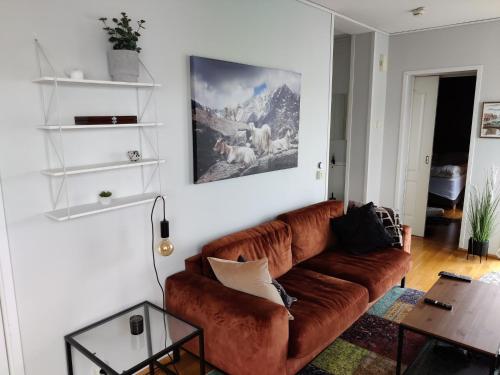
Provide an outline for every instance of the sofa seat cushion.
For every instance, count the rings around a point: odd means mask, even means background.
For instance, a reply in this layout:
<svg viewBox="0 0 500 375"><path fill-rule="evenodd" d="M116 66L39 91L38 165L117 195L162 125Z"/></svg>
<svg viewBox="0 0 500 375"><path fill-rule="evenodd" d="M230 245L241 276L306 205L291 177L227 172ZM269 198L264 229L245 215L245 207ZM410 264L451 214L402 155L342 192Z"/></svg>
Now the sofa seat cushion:
<svg viewBox="0 0 500 375"><path fill-rule="evenodd" d="M205 276L216 278L207 259L209 257L237 261L238 257L242 256L249 261L267 258L270 273L273 278L277 278L292 268L292 262L291 243L292 239L290 226L278 220L274 220L251 228L222 237L207 244L202 249L202 269Z"/></svg>
<svg viewBox="0 0 500 375"><path fill-rule="evenodd" d="M369 292L370 302L375 300L383 295L403 278L410 269L411 265L411 255L399 249L391 248L387 248L364 255L356 256L340 250L331 251L333 250L326 251L300 264L300 266L321 273L356 283L362 285L367 288Z"/></svg>
<svg viewBox="0 0 500 375"><path fill-rule="evenodd" d="M368 306L368 292L364 287L348 281L342 280L302 268L295 267L277 280L292 294L297 297L297 301L292 306L290 310L295 319L289 323L289 344L288 349L290 357L299 358L306 356L319 348L324 348L349 327L355 321L361 316Z"/></svg>
<svg viewBox="0 0 500 375"><path fill-rule="evenodd" d="M333 244L334 240L332 231L330 227L330 219L336 217L343 215L343 202L330 200L322 202L279 215L278 219L283 221L290 225L292 232L292 245L293 263L294 265L321 253Z"/></svg>

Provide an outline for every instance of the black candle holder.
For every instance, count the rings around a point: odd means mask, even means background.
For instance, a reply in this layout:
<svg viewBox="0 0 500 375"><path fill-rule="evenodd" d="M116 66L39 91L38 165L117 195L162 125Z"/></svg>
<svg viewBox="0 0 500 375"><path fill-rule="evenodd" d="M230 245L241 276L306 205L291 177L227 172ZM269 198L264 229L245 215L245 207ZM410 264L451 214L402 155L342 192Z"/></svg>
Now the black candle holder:
<svg viewBox="0 0 500 375"><path fill-rule="evenodd" d="M130 317L130 330L132 335L138 335L142 334L144 330L144 326L143 317L142 315L134 315Z"/></svg>

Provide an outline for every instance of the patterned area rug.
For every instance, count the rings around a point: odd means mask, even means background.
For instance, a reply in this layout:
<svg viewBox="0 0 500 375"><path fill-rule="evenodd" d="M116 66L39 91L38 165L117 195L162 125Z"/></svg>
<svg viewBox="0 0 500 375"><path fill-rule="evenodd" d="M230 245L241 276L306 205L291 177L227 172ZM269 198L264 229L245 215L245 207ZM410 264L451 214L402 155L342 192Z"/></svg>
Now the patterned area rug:
<svg viewBox="0 0 500 375"><path fill-rule="evenodd" d="M370 375L395 374L398 328L399 323L425 293L420 291L395 287L380 300L364 315L298 374L301 375ZM403 357L403 369L415 360L427 341L425 337L409 332L406 335Z"/></svg>
<svg viewBox="0 0 500 375"><path fill-rule="evenodd" d="M500 285L500 272L489 272L481 277L479 280L488 283L498 285Z"/></svg>

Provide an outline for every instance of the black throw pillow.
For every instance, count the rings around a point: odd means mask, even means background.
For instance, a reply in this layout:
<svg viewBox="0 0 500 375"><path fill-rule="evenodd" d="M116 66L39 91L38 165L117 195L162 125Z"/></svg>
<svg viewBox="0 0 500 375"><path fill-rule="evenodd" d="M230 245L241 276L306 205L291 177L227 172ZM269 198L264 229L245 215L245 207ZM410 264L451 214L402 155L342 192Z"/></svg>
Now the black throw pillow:
<svg viewBox="0 0 500 375"><path fill-rule="evenodd" d="M272 279L272 283L273 285L277 290L283 302L287 309L290 309L291 305L298 300L296 299L298 298L288 295L284 287L278 282L274 279ZM245 257L241 255L240 255L237 260L239 262L245 262L247 261Z"/></svg>
<svg viewBox="0 0 500 375"><path fill-rule="evenodd" d="M371 202L359 208L354 207L349 209L346 215L331 219L331 229L338 239L341 246L346 250L355 255L363 255L381 249L392 246L393 241L392 237L388 234L375 210L375 205Z"/></svg>

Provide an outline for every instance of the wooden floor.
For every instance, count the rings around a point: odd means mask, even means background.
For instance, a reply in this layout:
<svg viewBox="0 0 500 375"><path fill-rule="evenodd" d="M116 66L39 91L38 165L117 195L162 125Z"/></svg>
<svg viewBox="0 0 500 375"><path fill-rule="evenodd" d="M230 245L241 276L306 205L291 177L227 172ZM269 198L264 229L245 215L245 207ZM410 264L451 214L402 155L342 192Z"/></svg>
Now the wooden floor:
<svg viewBox="0 0 500 375"><path fill-rule="evenodd" d="M453 247L447 247L440 242L414 236L412 239L412 255L413 265L411 270L406 279L407 281L406 286L410 288L426 291L431 287L438 278L438 273L443 270L460 274L468 275L476 279L489 272L496 271L500 271L500 260L491 255L486 262L484 257L481 264L478 257L466 259L466 252L462 250L458 250Z"/></svg>
<svg viewBox="0 0 500 375"><path fill-rule="evenodd" d="M180 361L176 363L175 367L171 365L168 366L170 370L179 375L200 375L199 368L199 363L197 358L189 353L181 350L181 356ZM171 360L167 357L160 361L160 362L167 365ZM148 370L143 370L136 375L148 375L150 374ZM155 369L155 375L165 374L159 369ZM207 365L206 370L207 374L212 368Z"/></svg>
<svg viewBox="0 0 500 375"><path fill-rule="evenodd" d="M478 278L487 273L493 271L500 271L500 261L495 257L491 257L486 261L484 258L481 264L478 257L474 259L466 260L466 251L453 249L453 245L448 247L441 242L414 236L412 240L412 253L413 267L406 279L406 286L410 288L426 291L431 287L438 278L439 271L444 270L460 274L468 275L474 278ZM179 375L199 375L199 369L197 359L186 352L182 352L180 361L176 366ZM154 374L163 374L158 369Z"/></svg>

